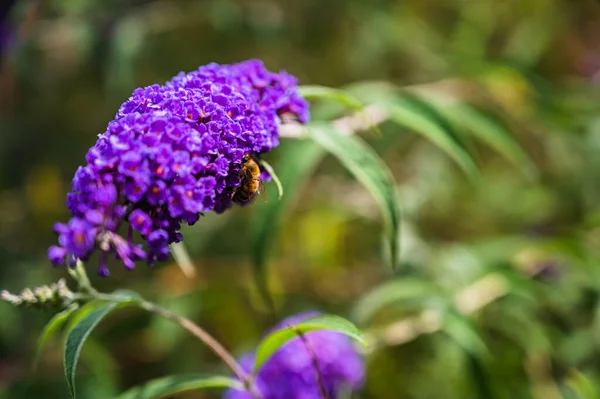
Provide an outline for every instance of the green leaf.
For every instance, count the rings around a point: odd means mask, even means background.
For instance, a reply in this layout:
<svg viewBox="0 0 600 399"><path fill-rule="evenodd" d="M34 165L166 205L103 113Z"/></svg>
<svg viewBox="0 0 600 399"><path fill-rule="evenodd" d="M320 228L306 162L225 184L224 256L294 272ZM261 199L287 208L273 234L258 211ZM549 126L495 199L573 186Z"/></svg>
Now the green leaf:
<svg viewBox="0 0 600 399"><path fill-rule="evenodd" d="M36 367L38 363L42 350L49 340L59 329L63 327L71 315L77 308L76 306L72 306L55 315L52 318L46 325L43 330L38 341L38 345L36 354L34 362L34 367Z"/></svg>
<svg viewBox="0 0 600 399"><path fill-rule="evenodd" d="M266 280L267 270L267 260L271 244L276 238L282 216L292 204L305 181L323 158L325 154L321 147L310 141L299 141L295 140L282 143L278 150L278 159L282 160L277 167L278 173L286 194L280 201L270 201L261 205L254 214L255 218L252 224L253 228L252 262L253 274L262 297L269 305L273 305L268 289Z"/></svg>
<svg viewBox="0 0 600 399"><path fill-rule="evenodd" d="M449 312L444 315L444 324L441 330L445 333L469 354L478 357L488 355L488 348L468 319L461 315L453 312Z"/></svg>
<svg viewBox="0 0 600 399"><path fill-rule="evenodd" d="M360 324L365 323L372 318L375 313L385 307L395 303L400 303L404 305L417 301L422 302L429 300L437 295L437 287L429 281L419 278L402 278L387 282L379 286L360 298L353 311L353 319Z"/></svg>
<svg viewBox="0 0 600 399"><path fill-rule="evenodd" d="M395 192L396 185L392 175L387 166L380 158L377 153L356 135L347 135L339 133L331 124L321 123L307 124L307 130L313 140L324 148L338 159L372 195L381 208L388 242L392 266L395 267L399 261L399 207Z"/></svg>
<svg viewBox="0 0 600 399"><path fill-rule="evenodd" d="M275 172L273 167L266 161L262 159L260 161L261 166L267 171L272 178L278 189L279 195L279 199L280 201L283 196L283 187L279 178Z"/></svg>
<svg viewBox="0 0 600 399"><path fill-rule="evenodd" d="M337 102L353 110L358 111L363 109L363 105L360 100L344 90L321 86L309 85L299 87L299 92L301 96L308 100L329 100Z"/></svg>
<svg viewBox="0 0 600 399"><path fill-rule="evenodd" d="M389 115L391 120L427 138L442 149L457 162L462 169L472 178L477 178L479 175L478 169L464 142L456 132L451 124L433 107L425 101L415 96L404 94L390 101L379 103Z"/></svg>
<svg viewBox="0 0 600 399"><path fill-rule="evenodd" d="M364 102L379 106L388 114L390 120L425 137L442 149L457 162L462 169L472 178L478 177L479 173L477 167L464 142L447 119L430 103L413 94L410 94L398 87L385 81L367 81L353 84L346 87L348 91Z"/></svg>
<svg viewBox="0 0 600 399"><path fill-rule="evenodd" d="M599 398L598 391L591 380L584 374L579 371L573 368L569 373L569 375L566 381L566 385L575 393L579 399L595 399Z"/></svg>
<svg viewBox="0 0 600 399"><path fill-rule="evenodd" d="M75 373L77 364L81 350L85 341L91 332L100 321L109 313L116 308L119 304L115 302L106 302L92 301L87 304L78 311L77 318L72 324L66 336L65 344L64 361L65 374L71 397L75 399Z"/></svg>
<svg viewBox="0 0 600 399"><path fill-rule="evenodd" d="M497 151L516 166L520 168L525 172L529 174L535 173L536 167L522 147L500 121L478 109L466 104L458 104L447 106L440 106L439 110L444 113L447 117L458 125L466 129L474 136L486 143Z"/></svg>
<svg viewBox="0 0 600 399"><path fill-rule="evenodd" d="M281 347L289 341L297 337L299 333L305 333L317 330L332 330L346 335L367 346L365 338L362 332L358 329L349 321L341 317L333 315L321 315L306 320L294 325L290 325L289 328L284 328L274 332L267 336L260 344L257 348L254 367L253 371L255 375L269 358Z"/></svg>
<svg viewBox="0 0 600 399"><path fill-rule="evenodd" d="M240 382L229 377L203 374L183 374L181 375L174 375L152 380L142 385L133 388L118 396L117 399L156 399L168 396L200 389L209 388L229 388L244 389Z"/></svg>
<svg viewBox="0 0 600 399"><path fill-rule="evenodd" d="M471 377L473 383L473 387L479 399L494 399L497 397L490 385L490 380L486 372L484 363L476 356L472 353L466 353L465 359L467 364L467 369Z"/></svg>

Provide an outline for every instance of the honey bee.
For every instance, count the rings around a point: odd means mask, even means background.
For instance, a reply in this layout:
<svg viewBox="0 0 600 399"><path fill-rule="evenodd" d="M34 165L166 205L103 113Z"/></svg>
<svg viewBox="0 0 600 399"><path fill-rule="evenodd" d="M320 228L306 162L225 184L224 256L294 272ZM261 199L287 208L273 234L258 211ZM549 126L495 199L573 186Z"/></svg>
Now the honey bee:
<svg viewBox="0 0 600 399"><path fill-rule="evenodd" d="M232 201L238 203L244 203L248 201L257 193L261 193L266 201L266 193L264 185L261 178L260 179L261 171L259 165L250 155L245 155L242 162L242 166L240 171L241 181L240 185L233 194Z"/></svg>

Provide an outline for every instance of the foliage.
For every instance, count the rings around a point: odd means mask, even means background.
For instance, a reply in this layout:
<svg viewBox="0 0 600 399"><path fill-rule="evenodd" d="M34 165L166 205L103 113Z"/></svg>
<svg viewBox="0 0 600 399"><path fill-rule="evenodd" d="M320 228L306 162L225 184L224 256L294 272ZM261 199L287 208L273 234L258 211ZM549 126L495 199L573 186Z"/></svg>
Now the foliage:
<svg viewBox="0 0 600 399"><path fill-rule="evenodd" d="M281 188L270 182L267 187L284 193L222 215L208 215L184 233L189 257L178 248L179 257L197 268L186 277L174 263L132 273L116 270L109 280L92 277L92 284L103 292L126 287L201 325L238 354L257 344L264 331L283 316L309 307L345 316L364 333L368 376L359 398L593 398L600 392L600 366L597 361L600 300L598 234L600 188L598 181L599 120L598 61L595 39L600 8L591 1L466 2L366 1L301 2L217 0L194 2L172 0L101 2L58 0L43 2L19 0L1 26L11 30L2 58L0 118L0 239L2 288L14 290L57 280L62 271L48 267L43 250L53 241L48 229L54 219L66 219L64 200L75 167L134 87L167 80L177 72L210 62L229 63L252 57L262 58L270 69L286 68L301 79L305 96L313 102L308 130L282 127L282 145L265 158L277 174ZM50 315L0 305L1 366L8 371L0 386L0 398L67 397L70 391L58 366L63 361L49 337L63 328L67 337L70 386L82 398L133 397L145 389L158 395L233 384L219 359L154 313L151 317L134 309L148 305L143 299L113 292L102 304L120 309L96 324L108 308L100 307L85 315L86 301L52 318L39 343L46 347L35 374L29 372L35 343ZM199 397L219 397L220 391L203 390ZM80 349L82 367L74 368Z"/></svg>

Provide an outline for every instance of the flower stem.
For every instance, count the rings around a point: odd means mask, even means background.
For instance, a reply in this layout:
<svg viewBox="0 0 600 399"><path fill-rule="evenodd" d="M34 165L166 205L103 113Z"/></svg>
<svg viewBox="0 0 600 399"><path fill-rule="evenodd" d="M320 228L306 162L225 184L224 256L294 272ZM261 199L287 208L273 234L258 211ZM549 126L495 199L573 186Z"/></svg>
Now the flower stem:
<svg viewBox="0 0 600 399"><path fill-rule="evenodd" d="M290 326L290 327L299 337L304 344L310 354L317 378L321 399L330 399L321 373L317 356L311 343L304 334L300 331Z"/></svg>
<svg viewBox="0 0 600 399"><path fill-rule="evenodd" d="M94 288L92 286L82 261L77 260L75 267L72 269L68 269L70 275L76 280L78 284L80 289L84 292L93 295L99 294L97 290Z"/></svg>
<svg viewBox="0 0 600 399"><path fill-rule="evenodd" d="M247 374L233 356L213 337L201 327L185 317L175 314L170 311L151 302L145 300L139 297L124 297L121 295L108 294L99 292L92 287L82 262L77 262L76 267L70 273L79 285L84 294L74 295L75 300L88 300L95 299L126 304L134 304L151 313L161 316L174 322L190 333L210 348L229 368L241 382L254 399L263 399L262 395L257 389L253 381L252 376Z"/></svg>
<svg viewBox="0 0 600 399"><path fill-rule="evenodd" d="M236 376L242 382L254 399L262 399L262 395L256 389L251 376L246 373L235 359L218 341L202 328L188 319L173 313L168 310L148 301L143 300L139 302L140 307L152 313L159 315L176 323L196 337L211 349L231 370Z"/></svg>

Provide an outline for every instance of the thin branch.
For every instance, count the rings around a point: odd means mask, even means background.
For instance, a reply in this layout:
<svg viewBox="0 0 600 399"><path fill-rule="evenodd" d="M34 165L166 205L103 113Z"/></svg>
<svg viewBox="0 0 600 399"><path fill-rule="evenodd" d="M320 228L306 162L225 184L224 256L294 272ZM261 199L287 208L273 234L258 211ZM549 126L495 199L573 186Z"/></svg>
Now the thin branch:
<svg viewBox="0 0 600 399"><path fill-rule="evenodd" d="M293 327L292 325L287 326L294 331L298 335L300 339L304 344L308 351L311 357L312 362L317 378L320 394L322 399L330 399L328 394L319 365L318 358L311 343L305 335L300 331Z"/></svg>
<svg viewBox="0 0 600 399"><path fill-rule="evenodd" d="M77 266L71 274L78 282L81 288L85 289L85 294L75 294L75 300L84 300L96 299L124 303L135 303L143 309L149 312L161 316L174 322L197 338L212 350L228 367L233 373L244 385L246 389L254 399L263 399L262 395L256 388L251 375L247 374L233 356L213 337L201 327L185 317L177 315L166 309L146 300L134 298L124 298L119 296L98 292L90 284L85 268L81 262L78 262Z"/></svg>
<svg viewBox="0 0 600 399"><path fill-rule="evenodd" d="M336 129L342 133L350 135L361 131L365 131L385 121L388 117L387 113L380 107L376 105L368 105L363 111L337 119L332 122ZM289 138L303 138L307 137L304 125L297 123L290 122L279 127L279 136Z"/></svg>
<svg viewBox="0 0 600 399"><path fill-rule="evenodd" d="M80 290L86 293L93 295L93 296L100 293L92 286L86 271L83 263L81 260L77 260L76 264L74 268L68 268L69 273L78 284Z"/></svg>
<svg viewBox="0 0 600 399"><path fill-rule="evenodd" d="M243 382L245 386L254 398L261 398L262 396L256 389L252 381L252 377L247 374L236 360L218 341L202 328L188 319L173 313L168 310L148 301L143 300L139 302L140 306L149 312L159 315L176 323L196 337L211 349L231 370L239 380Z"/></svg>

